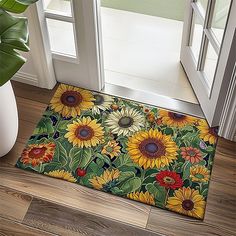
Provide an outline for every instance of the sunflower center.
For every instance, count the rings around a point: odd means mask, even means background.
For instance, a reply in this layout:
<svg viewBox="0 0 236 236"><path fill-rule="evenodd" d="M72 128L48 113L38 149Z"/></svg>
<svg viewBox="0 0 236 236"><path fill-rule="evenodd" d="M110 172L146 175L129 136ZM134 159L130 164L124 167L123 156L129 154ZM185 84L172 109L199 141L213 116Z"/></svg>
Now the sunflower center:
<svg viewBox="0 0 236 236"><path fill-rule="evenodd" d="M132 117L125 116L121 118L120 118L118 122L118 125L123 128L127 128L131 126L133 126L131 125L135 122L134 121Z"/></svg>
<svg viewBox="0 0 236 236"><path fill-rule="evenodd" d="M82 140L89 140L94 136L94 132L92 128L86 125L85 126L81 126L76 129L75 133L76 137Z"/></svg>
<svg viewBox="0 0 236 236"><path fill-rule="evenodd" d="M169 116L173 119L177 120L181 120L185 118L187 116L184 115L172 112L169 112Z"/></svg>
<svg viewBox="0 0 236 236"><path fill-rule="evenodd" d="M196 154L194 150L191 150L187 151L187 152L189 156L194 157Z"/></svg>
<svg viewBox="0 0 236 236"><path fill-rule="evenodd" d="M79 92L75 91L67 91L62 94L61 99L62 104L64 104L66 106L70 107L74 107L80 104L81 103L83 99L81 94Z"/></svg>
<svg viewBox="0 0 236 236"><path fill-rule="evenodd" d="M109 153L111 153L113 150L113 148L111 147L106 147L106 151Z"/></svg>
<svg viewBox="0 0 236 236"><path fill-rule="evenodd" d="M197 173L199 174L195 174L195 177L199 179L203 179L204 177L204 175Z"/></svg>
<svg viewBox="0 0 236 236"><path fill-rule="evenodd" d="M215 136L219 135L218 134L218 127L212 127L210 128L209 129L209 133Z"/></svg>
<svg viewBox="0 0 236 236"><path fill-rule="evenodd" d="M184 210L189 211L190 211L194 208L194 204L192 200L186 199L188 200L184 200L182 203L182 206Z"/></svg>
<svg viewBox="0 0 236 236"><path fill-rule="evenodd" d="M43 148L33 148L29 153L29 157L34 159L41 158L43 156L44 156L45 153L47 149L46 147L41 147Z"/></svg>
<svg viewBox="0 0 236 236"><path fill-rule="evenodd" d="M154 159L158 158L164 155L165 155L165 148L163 144L160 140L152 138L149 138L142 141L139 146L139 150L140 150L142 154L149 158Z"/></svg>
<svg viewBox="0 0 236 236"><path fill-rule="evenodd" d="M167 177L163 177L165 178L163 179L166 184L174 184L175 182L176 181L172 178L168 176L165 176Z"/></svg>
<svg viewBox="0 0 236 236"><path fill-rule="evenodd" d="M94 95L95 100L94 103L95 105L99 105L103 104L104 100L104 97L101 95L95 94L97 95Z"/></svg>

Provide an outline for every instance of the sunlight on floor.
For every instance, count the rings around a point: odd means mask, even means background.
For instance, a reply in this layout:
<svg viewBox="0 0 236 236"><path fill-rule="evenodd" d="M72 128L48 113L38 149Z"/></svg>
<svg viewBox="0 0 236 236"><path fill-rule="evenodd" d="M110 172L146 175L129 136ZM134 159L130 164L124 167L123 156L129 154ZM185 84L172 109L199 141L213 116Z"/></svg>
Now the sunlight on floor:
<svg viewBox="0 0 236 236"><path fill-rule="evenodd" d="M152 92L174 98L187 101L194 103L198 103L180 63L180 52L182 33L183 22L174 20L151 16L119 10L112 9L103 7L101 10L103 43L104 54L105 76L106 82L136 89Z"/></svg>

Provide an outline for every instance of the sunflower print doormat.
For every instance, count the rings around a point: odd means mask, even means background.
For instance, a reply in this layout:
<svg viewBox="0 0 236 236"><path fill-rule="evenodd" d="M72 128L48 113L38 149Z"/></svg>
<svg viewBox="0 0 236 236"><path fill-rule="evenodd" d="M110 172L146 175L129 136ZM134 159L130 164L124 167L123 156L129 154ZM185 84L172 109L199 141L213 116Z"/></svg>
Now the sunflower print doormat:
<svg viewBox="0 0 236 236"><path fill-rule="evenodd" d="M203 219L204 215L211 171L217 138L217 128L210 128L205 120L172 112L152 106L75 87L61 84L55 94L29 140L18 161L16 166L26 170L31 170L49 176L65 180L116 195L190 216L199 219Z"/></svg>

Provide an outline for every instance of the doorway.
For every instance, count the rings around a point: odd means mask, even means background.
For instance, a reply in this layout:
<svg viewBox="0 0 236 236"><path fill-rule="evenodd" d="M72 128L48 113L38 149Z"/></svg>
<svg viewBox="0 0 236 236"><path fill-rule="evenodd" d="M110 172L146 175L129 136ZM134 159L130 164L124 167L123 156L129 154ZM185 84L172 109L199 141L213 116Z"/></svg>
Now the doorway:
<svg viewBox="0 0 236 236"><path fill-rule="evenodd" d="M191 103L199 104L196 97L180 62L180 56L183 27L185 4L186 0L170 1L145 1L121 0L113 1L101 0L101 17L103 50L105 77L105 82L111 84L148 92Z"/></svg>
<svg viewBox="0 0 236 236"><path fill-rule="evenodd" d="M143 7L134 11L103 6L107 9L101 7L102 0L45 0L37 3L37 12L43 36L42 44L50 43L51 51L47 52L52 58L57 81L139 101L178 112L185 113L201 117L205 116L210 126L216 126L220 124L220 119L231 81L236 58L235 48L231 46L235 40L236 1L208 0L185 0L184 23L179 19L168 16L150 14L139 12ZM214 22L217 9L220 10L218 16L224 18L224 26L220 37L220 43ZM49 2L69 2L69 8L64 7L57 9ZM160 12L170 14L170 7L173 7L173 0L155 0L149 2L170 3L168 10ZM227 9L223 11L216 7L221 1ZM181 67L177 50L181 43L180 58L183 68ZM123 2L120 0L104 1L103 4L108 3ZM195 36L195 29L198 29L197 38L198 43L194 45ZM200 49L194 56L194 47L198 45ZM213 53L217 56L212 60L208 60ZM191 96L183 95L186 91L190 91ZM210 79L206 77L207 73L212 75ZM176 25L183 26L183 35L181 29ZM148 1L135 0L135 3ZM139 6L133 2L130 6ZM174 34L178 35L173 42ZM155 42L160 38L160 44ZM208 50L211 45L213 50ZM193 90L198 100L194 97ZM107 20L101 20L107 16ZM211 85L209 89L209 81L211 81ZM159 25L158 29L154 26ZM73 49L69 50L70 45ZM213 64L214 68L210 69ZM172 72L176 69L176 73Z"/></svg>

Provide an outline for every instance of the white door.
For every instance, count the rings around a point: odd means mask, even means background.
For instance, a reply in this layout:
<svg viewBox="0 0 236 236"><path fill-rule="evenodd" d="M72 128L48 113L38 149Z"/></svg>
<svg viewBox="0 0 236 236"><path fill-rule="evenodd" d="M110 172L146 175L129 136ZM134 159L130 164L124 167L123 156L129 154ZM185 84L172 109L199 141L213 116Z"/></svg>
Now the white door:
<svg viewBox="0 0 236 236"><path fill-rule="evenodd" d="M187 0L186 6L184 26L181 53L181 62L188 76L189 80L198 99L201 107L208 121L211 126L218 126L220 121L222 110L233 70L236 55L235 48L231 47L234 39L235 41L236 13L236 1L226 0Z"/></svg>
<svg viewBox="0 0 236 236"><path fill-rule="evenodd" d="M98 2L95 0L42 0L37 3L37 11L45 45L49 44L51 50L54 68L57 81L94 90L101 90L104 85L103 77L102 62L100 52L100 45L98 40L99 36L98 31L99 24L97 14L99 14L99 10L97 6Z"/></svg>

